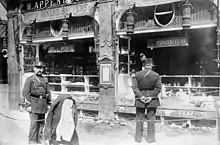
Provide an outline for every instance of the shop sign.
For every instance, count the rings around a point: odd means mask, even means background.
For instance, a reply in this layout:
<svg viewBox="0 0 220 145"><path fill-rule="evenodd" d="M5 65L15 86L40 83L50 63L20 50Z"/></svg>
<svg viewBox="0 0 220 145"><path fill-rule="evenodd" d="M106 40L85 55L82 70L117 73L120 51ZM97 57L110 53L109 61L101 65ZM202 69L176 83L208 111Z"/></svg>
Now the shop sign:
<svg viewBox="0 0 220 145"><path fill-rule="evenodd" d="M22 10L26 11L30 11L42 9L47 8L55 7L65 5L71 4L75 4L77 2L87 1L85 0L36 0L32 1L26 1L22 2L23 5L23 9Z"/></svg>
<svg viewBox="0 0 220 145"><path fill-rule="evenodd" d="M178 2L183 0L118 0L119 6L124 7L124 6L128 6L132 4L135 4L136 7L151 6L164 4Z"/></svg>
<svg viewBox="0 0 220 145"><path fill-rule="evenodd" d="M211 119L216 118L216 112L199 111L189 110L185 110L181 109L177 110L171 109L158 109L157 111L157 115L167 116L181 118L187 118L202 119L206 118L209 119L207 118Z"/></svg>
<svg viewBox="0 0 220 145"><path fill-rule="evenodd" d="M56 53L71 52L75 52L75 45L73 44L69 44L71 45L67 45L58 47L51 46L53 47L49 47L48 53Z"/></svg>
<svg viewBox="0 0 220 145"><path fill-rule="evenodd" d="M148 48L155 48L170 47L175 47L186 46L190 45L188 44L188 40L187 37L172 37L174 38L162 39L152 39L148 40Z"/></svg>
<svg viewBox="0 0 220 145"><path fill-rule="evenodd" d="M191 111L189 111L185 110L187 111L183 110L177 110L173 112L169 115L172 116L177 117L192 118L204 118L206 116L205 113L205 112Z"/></svg>
<svg viewBox="0 0 220 145"><path fill-rule="evenodd" d="M28 12L23 14L23 21L29 23L29 21L36 19L37 23L38 22L48 21L60 19L64 19L65 16L71 13L72 16L78 16L91 15L94 7L95 2L88 2L90 3L85 3L74 5L65 6L56 8L49 9L45 9L40 11Z"/></svg>

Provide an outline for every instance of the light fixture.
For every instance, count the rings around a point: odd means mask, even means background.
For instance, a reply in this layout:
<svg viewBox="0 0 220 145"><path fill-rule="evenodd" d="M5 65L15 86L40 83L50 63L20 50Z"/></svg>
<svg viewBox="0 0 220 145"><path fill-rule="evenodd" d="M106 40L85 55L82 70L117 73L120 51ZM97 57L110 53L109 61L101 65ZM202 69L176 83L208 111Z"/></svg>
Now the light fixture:
<svg viewBox="0 0 220 145"><path fill-rule="evenodd" d="M25 25L25 35L26 41L28 45L32 44L33 37L34 35L35 28L36 18L35 20L31 20L30 23L26 24Z"/></svg>
<svg viewBox="0 0 220 145"><path fill-rule="evenodd" d="M33 35L33 29L32 25L27 25L26 28L26 40L27 44L31 44L32 43Z"/></svg>
<svg viewBox="0 0 220 145"><path fill-rule="evenodd" d="M134 33L135 23L135 12L131 9L130 8L126 14L126 24L127 28L126 33L129 35Z"/></svg>
<svg viewBox="0 0 220 145"><path fill-rule="evenodd" d="M182 14L182 26L183 30L189 31L188 30L190 29L191 25L191 12L192 6L188 0L186 0L180 4L180 6Z"/></svg>
<svg viewBox="0 0 220 145"><path fill-rule="evenodd" d="M68 40L69 28L69 21L65 18L66 19L62 20L62 36L63 40Z"/></svg>

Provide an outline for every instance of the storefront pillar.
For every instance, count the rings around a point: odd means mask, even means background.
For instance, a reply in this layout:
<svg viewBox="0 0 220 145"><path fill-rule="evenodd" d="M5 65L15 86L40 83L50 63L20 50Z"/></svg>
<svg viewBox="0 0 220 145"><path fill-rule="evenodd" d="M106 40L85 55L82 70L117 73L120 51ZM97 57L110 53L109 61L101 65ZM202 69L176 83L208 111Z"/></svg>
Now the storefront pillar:
<svg viewBox="0 0 220 145"><path fill-rule="evenodd" d="M15 28L19 27L18 26L17 20L17 16L15 11L9 10L7 15L8 19L7 32L8 30L8 51L7 49L8 55L8 79L9 91L8 95L9 105L9 109L18 109L18 103L20 96L20 76L18 60L18 53L16 50L17 48L15 42L16 44L15 35Z"/></svg>
<svg viewBox="0 0 220 145"><path fill-rule="evenodd" d="M112 14L111 9L113 2L104 2L104 1L99 3L99 10L98 14L100 23L99 24L99 37L100 41L99 50L99 57L98 61L100 66L100 89L99 110L99 118L104 119L113 119L114 117L115 88L114 84L115 80L115 75L114 64L113 49L114 47L112 41L112 22L111 18Z"/></svg>

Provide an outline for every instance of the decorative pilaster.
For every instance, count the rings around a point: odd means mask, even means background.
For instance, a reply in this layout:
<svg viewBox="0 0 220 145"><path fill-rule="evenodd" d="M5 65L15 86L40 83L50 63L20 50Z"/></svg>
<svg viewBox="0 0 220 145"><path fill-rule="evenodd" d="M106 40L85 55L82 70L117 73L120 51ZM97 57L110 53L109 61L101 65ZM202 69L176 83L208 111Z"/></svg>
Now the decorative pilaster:
<svg viewBox="0 0 220 145"><path fill-rule="evenodd" d="M112 37L112 6L113 2L111 1L100 1L99 4L99 9L98 14L100 23L99 24L99 57L98 61L100 66L100 89L99 110L99 118L106 119L113 119L114 117L115 87L115 83L114 56L114 45Z"/></svg>
<svg viewBox="0 0 220 145"><path fill-rule="evenodd" d="M8 28L7 26L8 32L8 71L8 79L9 91L8 95L9 99L9 108L12 109L18 109L18 104L20 93L20 74L19 69L20 71L19 62L19 53L17 48L16 43L18 40L16 40L15 35L16 32L15 32L18 27L16 11L9 10L7 15L8 19Z"/></svg>

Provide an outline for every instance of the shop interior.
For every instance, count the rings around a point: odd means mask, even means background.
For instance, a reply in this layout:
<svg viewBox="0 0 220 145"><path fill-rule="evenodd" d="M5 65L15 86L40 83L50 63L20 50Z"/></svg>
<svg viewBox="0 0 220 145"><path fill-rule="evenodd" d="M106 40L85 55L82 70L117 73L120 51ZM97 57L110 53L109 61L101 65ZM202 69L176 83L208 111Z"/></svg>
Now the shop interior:
<svg viewBox="0 0 220 145"><path fill-rule="evenodd" d="M47 67L46 68L46 74L62 74L83 75L96 75L98 74L96 61L96 51L94 47L94 43L93 39L85 39L81 40L76 40L57 42L49 43L45 43L41 45L40 44L39 53L39 59L45 62Z"/></svg>
<svg viewBox="0 0 220 145"><path fill-rule="evenodd" d="M216 46L216 37L215 28L205 28L201 29L197 29L191 30L188 35L189 46L179 47L180 46L172 47L152 48L148 48L148 39L164 39L172 37L182 37L182 31L159 32L144 34L135 34L131 35L131 44L129 54L130 59L130 63L128 64L128 43L128 39L120 38L120 48L119 63L120 73L128 73L128 65L130 66L130 73L135 72L141 70L141 64L139 55L142 52L146 54L147 58L152 58L155 65L153 69L161 75L212 75L216 74L217 70L217 64L212 60L216 59L217 54L214 50ZM186 83L187 79L186 77L183 83Z"/></svg>
<svg viewBox="0 0 220 145"><path fill-rule="evenodd" d="M51 86L52 90L57 91L65 91L70 92L74 91L87 92L85 91L92 92L98 92L99 90L97 86L99 81L98 77L97 58L97 51L95 50L93 38L88 38L88 39L57 42L47 43L40 45L39 50L39 59L46 64L45 71L45 75L49 75L48 80L50 83L55 85ZM62 87L62 82L65 82L65 86ZM65 76L60 78L60 75Z"/></svg>
<svg viewBox="0 0 220 145"><path fill-rule="evenodd" d="M215 45L216 39L215 32L215 28L204 28L206 29L191 30L188 36L189 46L179 47L181 46L172 47L152 48L148 48L148 39L163 39L175 37L181 37L182 35L181 31L176 31L160 33L142 34L136 34L131 36L131 45L129 54L130 58L130 72L133 68L137 71L141 69L141 64L139 55L142 51L148 58L153 58L154 66L155 64L154 70L158 72L159 74L164 75L194 75L209 74L213 74L217 71L216 65L213 60L216 58ZM120 41L120 72L125 73L127 72L127 68L123 67L125 63L127 67L128 47L128 40L121 38Z"/></svg>

